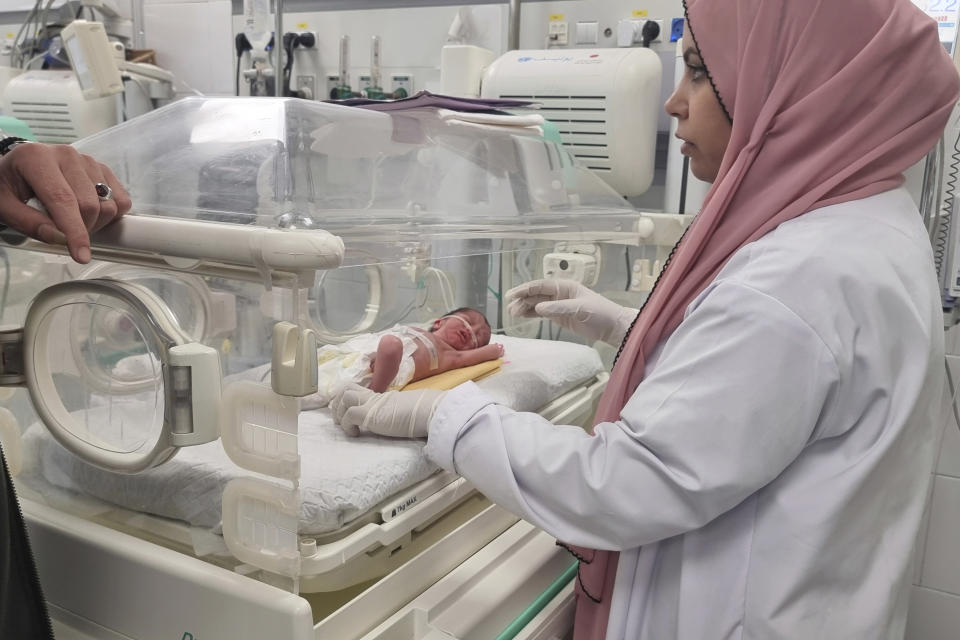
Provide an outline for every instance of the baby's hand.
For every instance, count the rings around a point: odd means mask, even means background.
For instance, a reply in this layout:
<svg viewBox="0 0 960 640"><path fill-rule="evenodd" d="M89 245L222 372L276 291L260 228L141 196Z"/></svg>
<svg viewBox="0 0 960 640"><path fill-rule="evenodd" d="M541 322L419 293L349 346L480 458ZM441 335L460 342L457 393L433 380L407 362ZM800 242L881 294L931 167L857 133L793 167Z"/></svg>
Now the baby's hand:
<svg viewBox="0 0 960 640"><path fill-rule="evenodd" d="M501 344L497 343L496 345L498 353L498 359L503 357L505 352L505 349L503 344Z"/></svg>

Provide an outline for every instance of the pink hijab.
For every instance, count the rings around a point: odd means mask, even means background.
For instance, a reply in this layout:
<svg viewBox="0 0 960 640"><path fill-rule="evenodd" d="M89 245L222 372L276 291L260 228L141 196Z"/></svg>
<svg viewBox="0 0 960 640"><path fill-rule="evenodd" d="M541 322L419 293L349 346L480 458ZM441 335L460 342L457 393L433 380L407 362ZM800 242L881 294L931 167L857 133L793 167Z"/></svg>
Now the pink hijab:
<svg viewBox="0 0 960 640"><path fill-rule="evenodd" d="M645 358L680 325L686 307L716 276L735 251L791 219L823 206L869 197L903 184L902 171L921 160L941 135L960 93L960 77L938 39L937 24L908 0L684 0L689 35L696 42L714 88L733 124L730 142L717 177L694 224L682 240L626 340L598 409L596 423L615 421L644 376ZM573 547L572 551L581 558L574 640L600 639L605 636L619 554Z"/></svg>

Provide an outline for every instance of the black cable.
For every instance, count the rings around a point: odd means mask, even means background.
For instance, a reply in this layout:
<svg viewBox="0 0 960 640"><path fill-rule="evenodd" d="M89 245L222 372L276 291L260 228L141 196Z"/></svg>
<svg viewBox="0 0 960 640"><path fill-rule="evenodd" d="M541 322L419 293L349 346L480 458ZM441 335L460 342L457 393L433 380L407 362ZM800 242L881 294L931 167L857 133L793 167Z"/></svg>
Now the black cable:
<svg viewBox="0 0 960 640"><path fill-rule="evenodd" d="M241 60L244 52L252 51L252 45L245 34L241 32L235 36L235 48L237 55L235 89L235 94L239 96L239 87Z"/></svg>
<svg viewBox="0 0 960 640"><path fill-rule="evenodd" d="M632 272L631 261L630 257L629 246L625 247L626 270L627 276L626 283L624 291L629 291L632 280Z"/></svg>
<svg viewBox="0 0 960 640"><path fill-rule="evenodd" d="M685 214L686 196L688 184L689 162L689 157L685 155L683 159L680 191L680 198L678 208L678 213L682 215Z"/></svg>
<svg viewBox="0 0 960 640"><path fill-rule="evenodd" d="M299 44L299 34L291 32L283 34L282 42L283 50L286 55L286 60L282 70L282 95L289 97L293 95L290 89L290 79L293 63L293 51Z"/></svg>

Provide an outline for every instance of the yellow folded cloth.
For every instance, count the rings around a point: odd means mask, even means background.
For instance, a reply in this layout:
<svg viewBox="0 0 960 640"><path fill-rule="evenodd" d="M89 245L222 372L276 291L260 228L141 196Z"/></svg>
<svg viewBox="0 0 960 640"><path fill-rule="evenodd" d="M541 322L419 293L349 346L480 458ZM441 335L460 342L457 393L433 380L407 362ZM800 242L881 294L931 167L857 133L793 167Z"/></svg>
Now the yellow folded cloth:
<svg viewBox="0 0 960 640"><path fill-rule="evenodd" d="M429 389L440 390L449 390L469 380L476 381L494 373L499 369L503 361L498 359L463 368L455 369L413 382L406 385L403 390Z"/></svg>

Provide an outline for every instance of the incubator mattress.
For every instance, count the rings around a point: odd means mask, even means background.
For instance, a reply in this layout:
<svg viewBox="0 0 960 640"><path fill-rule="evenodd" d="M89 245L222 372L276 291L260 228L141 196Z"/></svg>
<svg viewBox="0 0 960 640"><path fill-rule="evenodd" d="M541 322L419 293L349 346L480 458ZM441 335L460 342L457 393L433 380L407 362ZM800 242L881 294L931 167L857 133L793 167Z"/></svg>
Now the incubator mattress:
<svg viewBox="0 0 960 640"><path fill-rule="evenodd" d="M302 486L300 529L302 534L318 534L337 530L392 495L431 475L436 469L422 453L424 442L373 437L349 438L334 424L328 409L301 412L299 421ZM220 521L221 499L225 483L236 477L257 475L233 465L219 441L183 449L170 462L144 473L131 476L107 472L82 462L60 446L43 426L35 423L25 434L25 448L45 481L62 488L79 491L125 508L184 521L195 526L218 529ZM506 361L501 371L477 383L498 402L522 411L534 411L603 371L600 359L592 348L574 344L495 336L494 341L504 344ZM124 423L134 425L141 405L124 405L114 401L112 408L102 407L90 411L128 411L131 418Z"/></svg>

